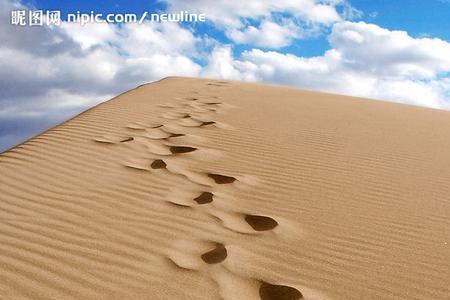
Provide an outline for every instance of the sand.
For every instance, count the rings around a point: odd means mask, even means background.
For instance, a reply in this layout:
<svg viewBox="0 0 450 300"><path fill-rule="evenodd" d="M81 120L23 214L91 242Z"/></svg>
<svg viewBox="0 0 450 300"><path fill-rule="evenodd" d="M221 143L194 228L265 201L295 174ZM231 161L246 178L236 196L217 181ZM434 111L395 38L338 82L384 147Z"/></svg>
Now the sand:
<svg viewBox="0 0 450 300"><path fill-rule="evenodd" d="M96 107L0 155L0 299L222 299L226 300L363 299L450 299L450 112L266 85L175 77L138 87Z"/></svg>

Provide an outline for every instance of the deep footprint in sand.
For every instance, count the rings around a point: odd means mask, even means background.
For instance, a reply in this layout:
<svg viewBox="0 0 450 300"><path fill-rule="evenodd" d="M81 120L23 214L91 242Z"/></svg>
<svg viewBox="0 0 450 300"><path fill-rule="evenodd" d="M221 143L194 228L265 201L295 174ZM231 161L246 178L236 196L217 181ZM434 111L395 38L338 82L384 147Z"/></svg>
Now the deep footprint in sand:
<svg viewBox="0 0 450 300"><path fill-rule="evenodd" d="M266 216L250 215L245 215L244 220L256 231L265 231L273 229L277 226L278 226L278 222L276 221L272 218Z"/></svg>
<svg viewBox="0 0 450 300"><path fill-rule="evenodd" d="M193 199L195 201L200 205L210 203L213 201L213 194L210 192L202 192L199 196Z"/></svg>
<svg viewBox="0 0 450 300"><path fill-rule="evenodd" d="M176 265L181 268L189 270L205 270L205 268L209 269L212 265L216 265L222 263L226 259L228 254L225 245L216 241L200 240L182 239L180 240L176 240L172 242L172 246L167 251L167 257Z"/></svg>
<svg viewBox="0 0 450 300"><path fill-rule="evenodd" d="M296 300L303 299L302 293L298 290L292 287L281 285L276 285L270 284L266 282L262 282L259 291L260 296L261 300Z"/></svg>
<svg viewBox="0 0 450 300"><path fill-rule="evenodd" d="M154 169L164 169L168 166L167 165L163 160L159 159L152 161L151 168Z"/></svg>
<svg viewBox="0 0 450 300"><path fill-rule="evenodd" d="M192 152L197 150L197 148L186 146L169 146L169 149L172 154L180 154Z"/></svg>
<svg viewBox="0 0 450 300"><path fill-rule="evenodd" d="M219 243L217 243L215 248L212 250L205 253L201 255L202 260L206 263L209 264L216 264L221 262L225 260L227 256L227 251L224 245Z"/></svg>
<svg viewBox="0 0 450 300"><path fill-rule="evenodd" d="M229 176L212 173L210 173L209 172L208 177L212 178L215 182L215 183L220 184L228 184L232 183L237 180L236 178Z"/></svg>

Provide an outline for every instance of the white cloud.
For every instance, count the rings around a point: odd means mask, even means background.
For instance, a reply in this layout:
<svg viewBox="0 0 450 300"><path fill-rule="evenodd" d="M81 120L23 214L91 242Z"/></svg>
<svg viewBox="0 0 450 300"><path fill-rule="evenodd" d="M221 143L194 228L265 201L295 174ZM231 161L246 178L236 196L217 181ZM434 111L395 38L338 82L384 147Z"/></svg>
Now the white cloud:
<svg viewBox="0 0 450 300"><path fill-rule="evenodd" d="M202 72L202 76L212 78L225 79L223 78L239 80L242 79L240 71L236 68L235 64L239 62L234 61L230 47L225 46L221 47L216 47L212 52L209 57L208 64Z"/></svg>
<svg viewBox="0 0 450 300"><path fill-rule="evenodd" d="M450 108L448 100L444 101L445 94L445 90L437 86L440 82L423 82L406 79L392 80L380 79L373 88L368 96L379 99L389 99L415 105L437 108ZM446 91L450 91L450 86L448 86Z"/></svg>
<svg viewBox="0 0 450 300"><path fill-rule="evenodd" d="M69 117L100 101L106 100L112 95L122 92L138 85L170 75L198 76L202 67L192 60L196 54L199 38L195 37L190 30L184 29L177 24L163 23L126 24L121 27L104 23L82 25L63 23L61 27L34 27L0 26L0 38L3 42L0 46L0 127L5 128L14 127L15 132L20 132L17 136L27 136L23 132L36 133L36 128L43 129ZM18 2L0 0L0 24L9 24L9 13L11 9L27 9ZM30 127L32 118L38 125ZM16 118L10 118L13 113ZM20 141L15 139L11 143Z"/></svg>
<svg viewBox="0 0 450 300"><path fill-rule="evenodd" d="M0 38L3 42L0 46L0 144L9 145L71 116L90 106L137 85L171 75L200 76L241 80L269 82L344 94L384 99L438 108L450 108L450 79L446 73L450 73L450 43L439 39L415 38L402 31L391 31L372 24L341 21L359 14L344 0L329 0L323 1L305 0L263 1L255 0L243 1L239 7L227 0L218 0L213 6L206 0L183 1L179 0L167 0L174 9L187 9L192 12L206 12L213 23L237 43L250 44L260 47L279 48L290 44L323 25L333 26L329 39L331 49L317 57L304 57L256 48L235 56L231 45L224 45L208 36L199 37L190 29L182 28L178 24L162 23L129 24L121 26L102 23L84 25L63 23L61 27L20 28L13 26L0 26ZM6 0L0 0L0 22L8 23L10 9L22 5ZM337 12L337 6L345 9L341 17ZM198 61L206 61L203 67Z"/></svg>
<svg viewBox="0 0 450 300"><path fill-rule="evenodd" d="M84 49L87 49L94 46L98 45L102 45L105 40L112 40L117 34L117 30L115 25L105 23L103 24L88 23L83 26L78 25L80 24L63 22L60 27L66 32L67 36L69 36Z"/></svg>
<svg viewBox="0 0 450 300"><path fill-rule="evenodd" d="M307 21L321 23L331 23L340 20L340 17L335 7L344 1L328 1L305 0L265 0L267 1L254 0L242 1L238 4L234 2L226 0L216 0L212 6L210 0L193 0L189 1L177 0L165 0L170 5L172 10L186 10L190 12L205 13L208 20L224 26L238 27L242 25L242 18L255 19L268 17L273 13L288 13Z"/></svg>
<svg viewBox="0 0 450 300"><path fill-rule="evenodd" d="M176 0L166 0L172 11L186 10L190 12L205 13L207 20L213 23L225 33L234 43L249 44L261 47L274 48L280 48L291 44L293 40L301 38L318 31L322 25L328 26L345 18L356 17L357 11L350 6L346 0L330 0L326 1L312 0L254 0L242 1L237 5L234 1L222 0L216 0L212 6L210 0L194 0L190 1ZM338 12L337 7L343 7L343 17Z"/></svg>
<svg viewBox="0 0 450 300"><path fill-rule="evenodd" d="M432 78L441 72L448 72L450 69L450 43L436 38L432 39L428 38L414 38L410 36L404 31L391 31L372 24L362 23L342 22L334 25L332 33L329 38L331 46L341 52L346 63L354 69L363 69L381 75L390 76L428 78Z"/></svg>
<svg viewBox="0 0 450 300"><path fill-rule="evenodd" d="M405 32L388 30L372 24L347 22L340 22L335 24L329 38L332 48L321 56L308 58L271 51L264 51L257 49L243 52L239 58L233 58L227 55L226 65L233 69L233 79L237 78L245 80L270 82L343 94L389 100L437 108L450 108L450 78L441 78L443 74L450 72L450 43L439 39L419 38L413 38Z"/></svg>
<svg viewBox="0 0 450 300"><path fill-rule="evenodd" d="M257 46L273 48L278 48L290 45L294 38L299 38L302 32L300 28L294 24L291 20L286 20L278 24L272 21L266 20L261 22L260 27L248 26L244 29L230 29L228 33L229 36L234 42L242 44L251 44Z"/></svg>

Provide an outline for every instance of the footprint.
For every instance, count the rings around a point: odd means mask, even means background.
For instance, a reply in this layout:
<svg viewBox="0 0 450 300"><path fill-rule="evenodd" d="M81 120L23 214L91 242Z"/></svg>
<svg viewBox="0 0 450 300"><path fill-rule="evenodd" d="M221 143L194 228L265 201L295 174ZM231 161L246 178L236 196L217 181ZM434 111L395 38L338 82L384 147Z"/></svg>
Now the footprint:
<svg viewBox="0 0 450 300"><path fill-rule="evenodd" d="M185 112L184 112L166 111L165 113L160 116L166 119L174 120L179 119L183 119L190 118L191 116L189 113Z"/></svg>
<svg viewBox="0 0 450 300"><path fill-rule="evenodd" d="M121 140L120 142L123 143L132 141L135 139L133 137L129 137L129 138Z"/></svg>
<svg viewBox="0 0 450 300"><path fill-rule="evenodd" d="M278 222L276 221L272 218L266 216L250 215L245 215L244 220L256 231L265 231L273 229L277 226L278 226Z"/></svg>
<svg viewBox="0 0 450 300"><path fill-rule="evenodd" d="M237 180L236 178L229 176L212 173L210 173L209 172L208 177L212 178L215 182L215 183L220 184L227 184L232 183Z"/></svg>
<svg viewBox="0 0 450 300"><path fill-rule="evenodd" d="M137 124L132 123L134 124L130 124L125 127L125 128L133 130L142 131L146 130L145 125Z"/></svg>
<svg viewBox="0 0 450 300"><path fill-rule="evenodd" d="M149 128L159 128L163 126L164 125L152 125L144 123L136 122L129 124L125 126L125 128L133 130L144 131Z"/></svg>
<svg viewBox="0 0 450 300"><path fill-rule="evenodd" d="M213 201L213 194L210 192L202 192L199 196L193 199L195 201L200 205L210 203Z"/></svg>
<svg viewBox="0 0 450 300"><path fill-rule="evenodd" d="M209 203L213 201L213 193L203 192L197 188L200 187L196 184L186 184L185 188L179 189L174 189L169 192L166 196L166 201L170 203L177 204L185 206L194 207L200 205ZM168 166L168 171L171 172L172 166L177 164L175 162L171 162L170 166Z"/></svg>
<svg viewBox="0 0 450 300"><path fill-rule="evenodd" d="M200 127L204 126L211 125L215 124L217 122L211 121L204 121L206 122L201 122Z"/></svg>
<svg viewBox="0 0 450 300"><path fill-rule="evenodd" d="M227 251L224 245L216 241L198 240L193 240L187 239L185 240L175 240L167 252L167 257L180 268L191 270L205 270L205 268L210 268L206 265L213 264L217 264L224 261L227 256Z"/></svg>
<svg viewBox="0 0 450 300"><path fill-rule="evenodd" d="M173 132L178 130L177 129L173 129L169 130L160 128L155 128L157 129L147 129L145 133L145 134L141 136L144 137L154 140L165 140L170 138L179 137L185 136L185 134Z"/></svg>
<svg viewBox="0 0 450 300"><path fill-rule="evenodd" d="M115 142L113 141L108 140L99 138L94 140L94 141L98 143L105 144L115 144Z"/></svg>
<svg viewBox="0 0 450 300"><path fill-rule="evenodd" d="M206 263L209 264L216 264L221 262L225 260L227 256L227 251L224 245L220 243L217 243L215 248L201 255L202 260Z"/></svg>
<svg viewBox="0 0 450 300"><path fill-rule="evenodd" d="M174 202L168 201L169 204L175 206L175 207L184 208L191 208L191 206L187 205Z"/></svg>
<svg viewBox="0 0 450 300"><path fill-rule="evenodd" d="M197 148L185 146L169 146L169 149L172 154L180 154L192 152L197 150Z"/></svg>
<svg viewBox="0 0 450 300"><path fill-rule="evenodd" d="M163 160L159 159L152 161L151 168L154 169L164 169L168 166L167 165Z"/></svg>
<svg viewBox="0 0 450 300"><path fill-rule="evenodd" d="M152 139L149 139L143 142L143 143L148 151L156 155L165 156L173 155L173 154L170 150L168 145L163 144L159 143L156 141L152 141Z"/></svg>
<svg viewBox="0 0 450 300"><path fill-rule="evenodd" d="M127 161L123 163L123 165L128 168L140 171L147 171L149 170L148 165L148 161L145 159L131 159Z"/></svg>
<svg viewBox="0 0 450 300"><path fill-rule="evenodd" d="M277 221L269 217L252 215L220 209L220 210L209 211L211 217L212 217L221 223L223 227L238 233L254 235L257 234L262 234L273 229L279 225Z"/></svg>
<svg viewBox="0 0 450 300"><path fill-rule="evenodd" d="M152 140L161 140L166 139L170 137L170 134L161 129L150 129L152 130L147 130L144 136Z"/></svg>
<svg viewBox="0 0 450 300"><path fill-rule="evenodd" d="M104 144L114 144L126 142L134 140L134 138L130 137L123 136L112 134L108 134L101 137L93 139L95 140L93 141Z"/></svg>
<svg viewBox="0 0 450 300"><path fill-rule="evenodd" d="M195 118L185 118L183 119L179 119L178 124L182 126L189 127L198 127L202 126L202 121L194 119Z"/></svg>
<svg viewBox="0 0 450 300"><path fill-rule="evenodd" d="M172 138L185 136L185 134L170 133L169 137L167 138Z"/></svg>
<svg viewBox="0 0 450 300"><path fill-rule="evenodd" d="M303 297L302 293L298 290L292 287L281 285L276 285L270 284L266 282L262 282L260 286L259 293L261 300L295 300L302 299Z"/></svg>

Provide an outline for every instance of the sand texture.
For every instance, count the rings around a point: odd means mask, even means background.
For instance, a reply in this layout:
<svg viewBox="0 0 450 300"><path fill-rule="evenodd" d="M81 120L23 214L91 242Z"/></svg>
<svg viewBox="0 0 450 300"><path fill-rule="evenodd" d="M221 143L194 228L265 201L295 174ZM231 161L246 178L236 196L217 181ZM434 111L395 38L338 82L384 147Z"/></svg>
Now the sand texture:
<svg viewBox="0 0 450 300"><path fill-rule="evenodd" d="M450 112L258 84L174 77L136 88L96 107L0 155L0 299L220 299L227 300L408 299L450 299Z"/></svg>

